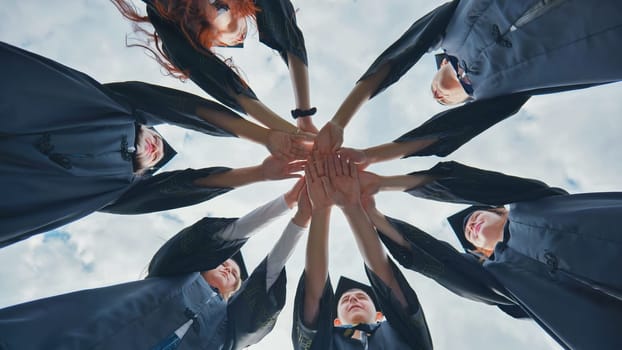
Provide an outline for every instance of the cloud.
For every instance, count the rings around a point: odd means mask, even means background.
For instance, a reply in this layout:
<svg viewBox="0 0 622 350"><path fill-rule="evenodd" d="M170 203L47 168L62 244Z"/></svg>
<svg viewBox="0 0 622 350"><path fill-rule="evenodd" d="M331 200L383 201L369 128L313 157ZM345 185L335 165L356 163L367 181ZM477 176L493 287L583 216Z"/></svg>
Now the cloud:
<svg viewBox="0 0 622 350"><path fill-rule="evenodd" d="M123 216L96 213L51 233L34 237L0 250L0 307L65 292L140 279L152 255L166 240L207 213L214 216L235 217L240 216L289 189L295 181L287 180L242 187L206 203L158 214ZM538 179L574 192L617 190L620 185L622 150L619 137L622 133L620 97L622 93L621 83L586 90L532 98L520 113L485 132L447 158L475 166ZM163 75L160 67L139 48L125 48L125 36L132 29L109 1L71 0L46 2L9 0L0 9L0 30L5 41L38 53L85 72L102 82L140 80L207 96L191 82L184 83ZM315 119L318 126L327 121L372 61L420 16L439 4L435 1L388 1L295 0L299 23L304 32L309 55L312 103L319 111ZM436 349L550 349L559 348L534 322L512 320L493 307L467 301L448 292L434 282L409 271L403 272L421 299ZM346 145L362 147L385 143L413 128L444 108L431 100L428 83L434 70L432 58L425 58L395 85L363 106L346 130ZM169 126L157 127L180 153L166 169L215 166L243 167L260 163L268 154L264 147L236 138L215 138ZM244 50L227 49L264 103L284 118L289 119L289 110L294 109L294 98L286 67L278 55L257 42L257 36L252 34ZM410 222L456 246L457 242L443 219L461 207L420 200L403 193L381 193L377 199L378 206L390 215ZM330 265L333 282L342 274L364 280L362 262L343 216L335 209L331 220ZM288 300L274 331L252 349L285 349L290 347L291 313L295 287L304 265L304 238L288 265ZM256 265L269 250L287 222L285 217L259 233L243 249L250 267ZM401 174L433 166L439 157L407 159L375 165L370 168L382 174Z"/></svg>

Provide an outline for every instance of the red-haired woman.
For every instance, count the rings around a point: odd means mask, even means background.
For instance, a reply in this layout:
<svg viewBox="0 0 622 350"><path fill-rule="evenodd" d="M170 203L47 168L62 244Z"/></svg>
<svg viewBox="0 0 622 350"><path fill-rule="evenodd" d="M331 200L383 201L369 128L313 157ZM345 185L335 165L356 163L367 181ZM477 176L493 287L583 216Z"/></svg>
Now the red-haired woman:
<svg viewBox="0 0 622 350"><path fill-rule="evenodd" d="M216 46L242 47L248 31L249 23L256 22L260 41L271 48L277 50L289 68L297 107L291 112L301 130L317 133L310 117L317 111L310 104L306 51L302 33L297 26L293 7L290 0L145 0L147 16L143 16L126 0L111 0L125 17L135 22L135 31L147 36L146 45L139 45L147 48L155 55L155 59L172 75L182 78L189 78L205 91L225 105L250 115L261 123L273 129L289 132L296 132L297 128L285 121L260 101L252 90L236 73L233 69L214 54L211 49ZM151 23L155 29L154 33L141 27L139 23Z"/></svg>

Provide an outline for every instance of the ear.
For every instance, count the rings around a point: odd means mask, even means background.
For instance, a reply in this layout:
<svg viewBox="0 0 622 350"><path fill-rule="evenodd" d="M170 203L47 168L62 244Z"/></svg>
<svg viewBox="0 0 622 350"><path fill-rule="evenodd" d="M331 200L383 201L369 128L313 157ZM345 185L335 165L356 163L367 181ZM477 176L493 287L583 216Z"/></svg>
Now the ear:
<svg viewBox="0 0 622 350"><path fill-rule="evenodd" d="M384 317L383 313L379 311L377 311L376 314L376 322L381 322Z"/></svg>
<svg viewBox="0 0 622 350"><path fill-rule="evenodd" d="M341 321L337 318L335 318L334 321L334 326L337 327L342 325Z"/></svg>

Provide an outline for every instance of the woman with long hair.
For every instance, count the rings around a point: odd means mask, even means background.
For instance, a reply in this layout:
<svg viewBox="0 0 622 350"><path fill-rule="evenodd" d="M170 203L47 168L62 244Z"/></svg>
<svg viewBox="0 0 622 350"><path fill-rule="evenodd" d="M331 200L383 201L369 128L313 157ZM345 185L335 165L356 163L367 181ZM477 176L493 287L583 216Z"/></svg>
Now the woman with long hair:
<svg viewBox="0 0 622 350"><path fill-rule="evenodd" d="M288 66L294 91L296 108L291 111L299 128L305 131L317 133L310 117L317 111L310 104L307 58L303 35L297 25L293 6L289 0L146 0L146 15L142 14L127 0L111 0L123 15L134 23L134 31L146 37L145 43L132 46L141 46L150 50L156 60L171 75L192 80L201 88L222 103L238 111L246 113L270 128L288 132L295 132L297 128L287 122L261 102L249 86L236 72L231 66L219 58L211 49L216 46L242 47L249 31L249 26L256 24L261 42L278 52ZM155 32L140 25L150 22Z"/></svg>

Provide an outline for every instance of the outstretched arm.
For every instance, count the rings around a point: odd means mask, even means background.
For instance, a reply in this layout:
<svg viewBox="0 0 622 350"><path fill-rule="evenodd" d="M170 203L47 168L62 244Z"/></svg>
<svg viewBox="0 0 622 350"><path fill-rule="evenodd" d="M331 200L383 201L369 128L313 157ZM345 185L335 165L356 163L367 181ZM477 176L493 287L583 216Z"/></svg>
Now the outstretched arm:
<svg viewBox="0 0 622 350"><path fill-rule="evenodd" d="M331 120L327 124L323 126L318 135L316 141L317 149L322 153L326 154L337 151L341 146L343 142L343 130L357 111L371 96L388 74L389 70L389 64L386 65L373 74L357 83L342 103Z"/></svg>
<svg viewBox="0 0 622 350"><path fill-rule="evenodd" d="M270 180L277 180L289 178L296 178L302 176L295 173L303 170L305 162L301 161L290 162L270 156L264 160L262 164L254 166L234 169L195 180L194 185L202 187L215 187L224 188L239 187L256 182Z"/></svg>
<svg viewBox="0 0 622 350"><path fill-rule="evenodd" d="M393 242L403 248L408 250L412 250L410 245L408 241L389 223L384 214L383 214L376 208L375 201L373 196L365 196L361 199L365 211L368 217L376 229L381 232L386 236Z"/></svg>
<svg viewBox="0 0 622 350"><path fill-rule="evenodd" d="M291 53L287 53L290 77L292 83L296 104L296 108L303 111L307 111L311 109L310 95L308 71L307 65L297 56ZM297 125L301 130L317 134L318 130L312 121L312 116L302 116L295 119L297 124Z"/></svg>
<svg viewBox="0 0 622 350"><path fill-rule="evenodd" d="M430 137L404 142L391 142L363 149L343 148L339 149L338 153L352 160L357 164L359 168L363 169L373 163L382 162L405 157L416 153L436 143L440 139L437 137Z"/></svg>
<svg viewBox="0 0 622 350"><path fill-rule="evenodd" d="M242 94L240 94L235 97L240 106L244 109L244 111L262 124L271 129L277 130L289 133L296 133L297 128L274 112L268 107L260 101Z"/></svg>
<svg viewBox="0 0 622 350"><path fill-rule="evenodd" d="M354 234L357 245L366 264L393 292L396 298L405 309L409 306L399 285L391 267L388 256L384 250L371 222L363 209L360 196L360 186L357 167L353 162L349 162L344 158L340 159L333 155L328 163L329 180L323 181L327 191L336 204L341 208L347 219Z"/></svg>
<svg viewBox="0 0 622 350"><path fill-rule="evenodd" d="M307 192L304 178L301 178L294 189L298 191L298 208L293 218L287 225L284 231L270 252L267 257L266 289L269 290L281 274L284 268L286 263L291 256L298 242L306 230L311 218L311 206Z"/></svg>
<svg viewBox="0 0 622 350"><path fill-rule="evenodd" d="M361 192L361 196L371 196L381 191L403 191L415 189L425 185L435 180L434 176L423 173L418 173L403 175L384 176L366 171L359 171L359 179Z"/></svg>
<svg viewBox="0 0 622 350"><path fill-rule="evenodd" d="M307 157L312 145L313 137L306 133L299 133L295 128L293 132L294 133L269 129L248 121L246 119L240 118L231 111L224 109L210 109L200 106L197 110L197 115L206 121L238 136L263 145L269 150L272 155L282 158L295 159L303 159Z"/></svg>
<svg viewBox="0 0 622 350"><path fill-rule="evenodd" d="M319 314L319 305L328 277L328 235L330 214L330 210L333 203L325 191L318 173L324 173L323 165L323 161L315 156L305 170L305 176L307 184L307 189L312 207L311 221L307 244L305 265L304 282L306 289L303 304L304 315L303 322L307 327L314 328L317 322Z"/></svg>
<svg viewBox="0 0 622 350"><path fill-rule="evenodd" d="M363 103L397 81L404 74L429 50L442 34L452 15L457 2L453 1L442 5L419 19L395 42L379 56L355 86L339 108L330 122L324 126L318 135L318 149L322 152L336 151L341 145L343 140L343 129Z"/></svg>

